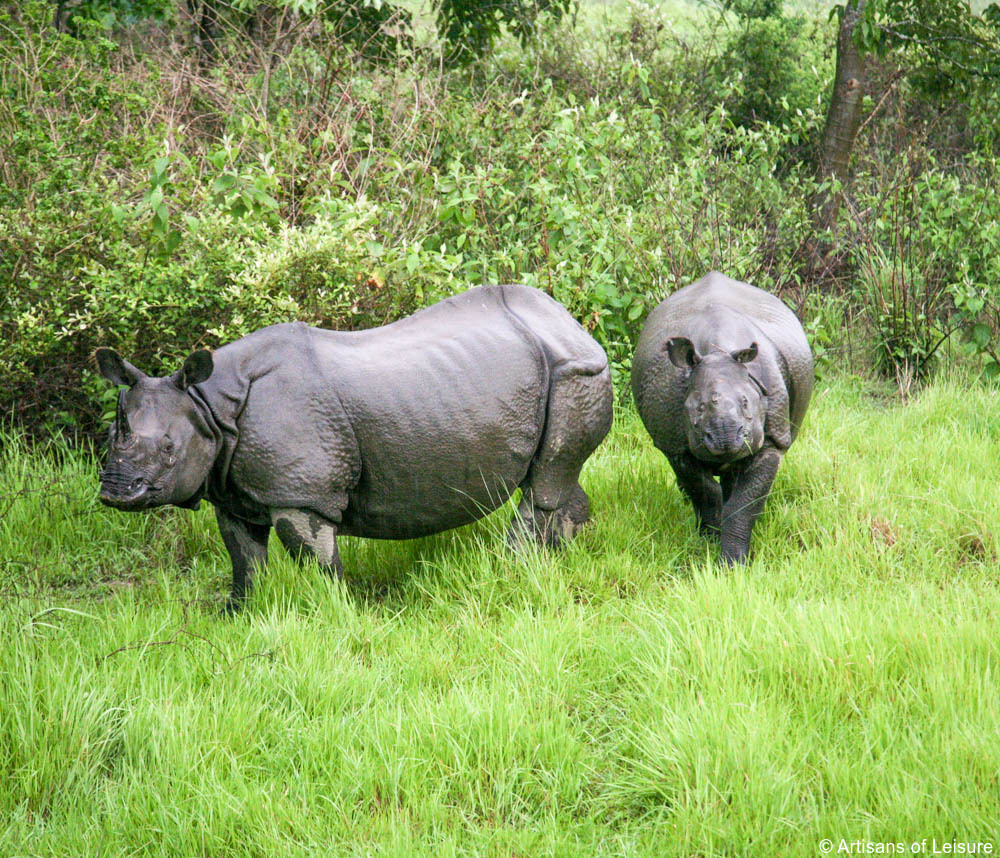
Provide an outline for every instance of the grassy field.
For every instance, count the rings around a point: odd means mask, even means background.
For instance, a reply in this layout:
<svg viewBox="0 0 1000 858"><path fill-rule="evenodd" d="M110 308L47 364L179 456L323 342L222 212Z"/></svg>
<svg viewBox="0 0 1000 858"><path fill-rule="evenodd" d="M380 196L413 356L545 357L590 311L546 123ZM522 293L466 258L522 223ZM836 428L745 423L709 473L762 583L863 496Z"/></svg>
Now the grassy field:
<svg viewBox="0 0 1000 858"><path fill-rule="evenodd" d="M1000 397L966 379L939 380L904 407L886 390L846 375L821 382L803 433L786 460L754 538L753 562L738 570L721 569L633 412L626 408L582 476L595 512L592 526L564 553L508 555L502 537L509 510L462 530L407 544L344 540L345 586L294 565L272 540L271 568L242 615L231 621L215 615L228 586L228 563L209 509L129 516L96 504L97 463L76 453L32 453L9 436L0 460L0 855L351 856L818 855L822 838L898 842L989 841L1000 849L1000 599L997 552L1000 547Z"/></svg>

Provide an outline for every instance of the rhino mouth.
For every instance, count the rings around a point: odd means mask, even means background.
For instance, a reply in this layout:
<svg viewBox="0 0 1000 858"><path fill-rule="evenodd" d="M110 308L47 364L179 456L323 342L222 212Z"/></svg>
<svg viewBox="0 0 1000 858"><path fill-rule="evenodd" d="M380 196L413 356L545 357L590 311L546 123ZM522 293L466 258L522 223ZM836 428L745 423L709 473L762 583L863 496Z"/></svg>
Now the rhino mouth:
<svg viewBox="0 0 1000 858"><path fill-rule="evenodd" d="M735 451L725 451L715 452L703 447L693 451L696 458L706 463L716 465L733 463L750 455L751 451L746 448L741 448Z"/></svg>
<svg viewBox="0 0 1000 858"><path fill-rule="evenodd" d="M730 432L721 431L704 433L698 438L693 451L696 457L712 463L737 461L755 453L750 436L741 428Z"/></svg>
<svg viewBox="0 0 1000 858"><path fill-rule="evenodd" d="M154 504L155 488L143 476L104 471L101 476L101 487L99 495L100 502L108 506L121 510L141 510Z"/></svg>

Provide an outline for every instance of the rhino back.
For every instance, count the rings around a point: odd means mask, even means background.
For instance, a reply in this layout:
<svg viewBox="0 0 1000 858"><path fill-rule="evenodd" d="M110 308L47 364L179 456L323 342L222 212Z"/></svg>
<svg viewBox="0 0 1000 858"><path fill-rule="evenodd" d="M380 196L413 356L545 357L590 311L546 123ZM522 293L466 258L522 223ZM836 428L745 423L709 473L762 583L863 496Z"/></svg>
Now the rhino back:
<svg viewBox="0 0 1000 858"><path fill-rule="evenodd" d="M787 417L794 440L811 398L814 377L811 351L800 323L794 313L774 295L713 271L697 282L675 292L653 310L646 321L633 359L632 382L634 398L647 426L661 427L653 437L658 447L670 452L682 450L686 445L684 422L676 418L684 415L685 374L671 363L665 349L666 341L675 336L688 337L702 355L713 349L733 351L745 348L755 341L758 345L758 360L763 368L766 382L775 400L787 403Z"/></svg>

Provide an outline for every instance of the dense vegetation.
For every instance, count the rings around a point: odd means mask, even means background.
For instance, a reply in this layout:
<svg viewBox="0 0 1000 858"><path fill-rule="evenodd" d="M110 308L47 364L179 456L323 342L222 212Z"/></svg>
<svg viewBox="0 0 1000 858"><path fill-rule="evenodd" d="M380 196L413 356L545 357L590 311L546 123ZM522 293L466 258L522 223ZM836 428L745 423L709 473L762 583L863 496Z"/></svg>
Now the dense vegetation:
<svg viewBox="0 0 1000 858"><path fill-rule="evenodd" d="M645 311L671 290L715 268L779 293L802 314L820 355L831 348L854 367L876 366L905 385L928 371L942 348L979 355L977 366L996 373L1000 256L996 90L989 79L950 71L946 87L934 56L884 49L870 65L864 125L854 147L853 173L835 231L818 231L813 209L832 181L817 179L816 165L833 76L837 21L768 4L743 3L722 16L701 7L627 5L608 15L584 6L577 19L544 29L525 47L502 40L475 64L443 65L433 39L376 64L326 22L303 17L255 36L242 27L219 39L210 66L190 44L191 24L180 5L162 19L76 15L65 32L51 27L52 5L38 1L0 6L0 392L18 423L37 429L95 431L115 394L88 370L89 355L99 343L118 348L149 373L173 369L193 346L221 344L266 323L295 318L343 329L377 324L484 280L538 284L566 304L609 350L620 386Z"/></svg>

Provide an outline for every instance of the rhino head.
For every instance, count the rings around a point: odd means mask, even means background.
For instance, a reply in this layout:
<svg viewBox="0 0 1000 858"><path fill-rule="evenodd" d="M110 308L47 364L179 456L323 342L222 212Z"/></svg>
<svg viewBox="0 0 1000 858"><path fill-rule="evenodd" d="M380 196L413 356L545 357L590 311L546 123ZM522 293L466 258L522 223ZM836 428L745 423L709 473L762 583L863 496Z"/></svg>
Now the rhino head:
<svg viewBox="0 0 1000 858"><path fill-rule="evenodd" d="M756 341L744 349L731 352L714 351L702 356L687 337L672 337L666 344L671 363L687 372L688 387L685 402L688 442L691 453L700 460L716 464L727 464L757 453L763 446L767 391L760 378L759 369L751 366L758 353Z"/></svg>
<svg viewBox="0 0 1000 858"><path fill-rule="evenodd" d="M115 420L110 430L107 464L101 474L100 501L121 510L138 510L168 504L195 508L217 452L216 438L203 413L188 391L191 386L205 381L213 371L212 353L204 349L193 352L178 372L161 378L147 376L111 349L101 348L94 353L100 374L109 381L130 388L120 392Z"/></svg>

